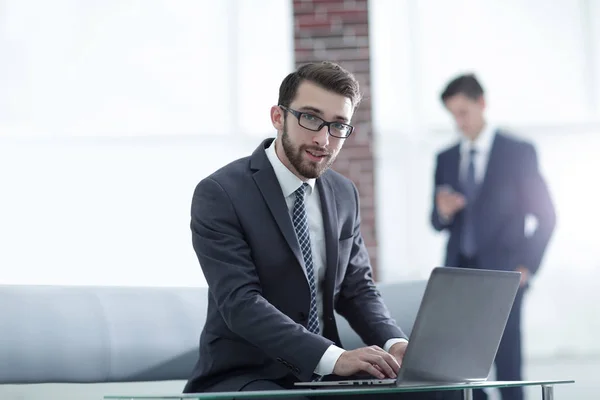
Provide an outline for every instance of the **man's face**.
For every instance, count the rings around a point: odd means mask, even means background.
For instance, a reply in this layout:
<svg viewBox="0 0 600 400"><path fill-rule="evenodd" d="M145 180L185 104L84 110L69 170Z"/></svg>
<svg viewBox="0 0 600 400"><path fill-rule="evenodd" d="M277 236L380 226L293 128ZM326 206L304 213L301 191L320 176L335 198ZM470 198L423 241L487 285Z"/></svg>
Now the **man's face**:
<svg viewBox="0 0 600 400"><path fill-rule="evenodd" d="M290 112L285 115L280 107L274 106L271 111L271 115L274 127L278 130L278 136L276 144L277 153L281 161L295 174L301 179L317 178L333 163L343 145L345 139L329 136L327 125L319 131L312 131L299 125L297 117ZM341 95L326 90L311 82L305 81L299 85L295 98L288 108L297 111L307 113L327 121L334 121L349 124L353 113L353 106L350 99Z"/></svg>
<svg viewBox="0 0 600 400"><path fill-rule="evenodd" d="M485 123L484 118L485 101L483 97L474 100L462 94L458 94L449 98L445 102L445 106L452 115L459 130L469 139L475 139L483 129Z"/></svg>

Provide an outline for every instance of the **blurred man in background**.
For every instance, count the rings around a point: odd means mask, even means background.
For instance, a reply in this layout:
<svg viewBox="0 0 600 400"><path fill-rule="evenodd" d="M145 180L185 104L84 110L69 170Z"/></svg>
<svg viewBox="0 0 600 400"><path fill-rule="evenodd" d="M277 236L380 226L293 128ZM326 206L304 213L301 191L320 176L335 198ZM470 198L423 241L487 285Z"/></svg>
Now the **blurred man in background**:
<svg viewBox="0 0 600 400"><path fill-rule="evenodd" d="M441 95L441 100L454 119L462 137L458 143L438 154L435 175L435 190L431 222L436 231L449 231L445 265L457 267L521 271L521 287L517 295L495 360L497 379L504 381L522 380L521 321L522 300L530 279L538 269L555 225L555 210L545 182L538 169L536 150L533 145L513 137L487 122L484 114L486 106L483 88L473 74L460 75L448 83ZM523 396L522 388L502 388L501 392L503 400L521 400ZM531 234L526 236L525 223L527 215L533 215L537 221L537 229ZM474 399L487 399L485 391L477 390Z"/></svg>

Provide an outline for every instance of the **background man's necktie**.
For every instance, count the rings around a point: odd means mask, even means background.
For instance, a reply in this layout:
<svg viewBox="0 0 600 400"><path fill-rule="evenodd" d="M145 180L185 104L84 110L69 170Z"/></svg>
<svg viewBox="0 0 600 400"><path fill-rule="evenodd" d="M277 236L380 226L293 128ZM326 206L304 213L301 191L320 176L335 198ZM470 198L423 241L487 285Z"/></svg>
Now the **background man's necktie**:
<svg viewBox="0 0 600 400"><path fill-rule="evenodd" d="M475 255L477 250L474 228L474 203L477 191L477 184L475 178L475 168L474 161L476 153L476 149L471 149L469 152L469 160L466 177L463 183L463 188L467 203L464 213L461 241L461 250L464 256L471 257Z"/></svg>

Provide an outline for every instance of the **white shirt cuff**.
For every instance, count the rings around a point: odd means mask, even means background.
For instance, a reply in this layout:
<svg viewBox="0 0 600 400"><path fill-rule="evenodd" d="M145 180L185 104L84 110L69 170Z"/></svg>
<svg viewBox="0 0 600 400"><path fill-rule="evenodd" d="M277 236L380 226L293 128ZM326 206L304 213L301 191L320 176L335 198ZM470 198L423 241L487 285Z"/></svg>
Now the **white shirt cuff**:
<svg viewBox="0 0 600 400"><path fill-rule="evenodd" d="M337 361L341 355L345 350L334 345L330 345L323 355L317 366L314 371L315 374L323 376L328 375L333 373L334 368Z"/></svg>
<svg viewBox="0 0 600 400"><path fill-rule="evenodd" d="M384 349L387 353L394 344L404 342L404 343L408 343L408 340L407 340L403 338L392 338L387 341L384 346Z"/></svg>
<svg viewBox="0 0 600 400"><path fill-rule="evenodd" d="M323 376L332 374L336 363L339 358L345 350L334 345L330 345L323 355L321 359L317 365L314 371L315 374ZM401 338L392 338L387 341L384 346L384 349L387 353L394 344L402 342L407 343L408 340Z"/></svg>

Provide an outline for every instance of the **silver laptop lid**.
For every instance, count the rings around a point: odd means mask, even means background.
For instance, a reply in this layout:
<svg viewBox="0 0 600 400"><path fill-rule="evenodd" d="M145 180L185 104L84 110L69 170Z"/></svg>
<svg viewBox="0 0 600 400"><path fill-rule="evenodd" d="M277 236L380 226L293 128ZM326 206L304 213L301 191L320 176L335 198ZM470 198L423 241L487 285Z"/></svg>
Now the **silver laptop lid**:
<svg viewBox="0 0 600 400"><path fill-rule="evenodd" d="M399 381L468 382L486 380L491 368L519 286L520 276L519 272L443 267L438 267L433 270L427 284L411 334L408 348L404 358Z"/></svg>

